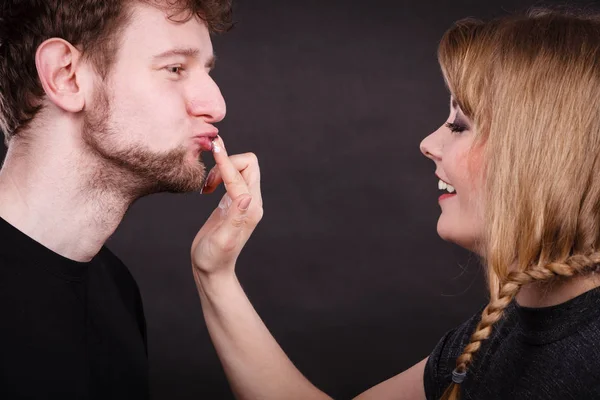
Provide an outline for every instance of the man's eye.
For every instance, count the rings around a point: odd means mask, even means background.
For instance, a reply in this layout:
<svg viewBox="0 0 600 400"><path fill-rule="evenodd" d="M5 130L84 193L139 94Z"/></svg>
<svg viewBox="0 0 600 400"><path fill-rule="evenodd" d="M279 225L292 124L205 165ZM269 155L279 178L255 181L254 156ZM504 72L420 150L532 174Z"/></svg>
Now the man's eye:
<svg viewBox="0 0 600 400"><path fill-rule="evenodd" d="M183 67L181 66L168 66L170 67L166 67L167 71L173 74L179 75L183 70Z"/></svg>

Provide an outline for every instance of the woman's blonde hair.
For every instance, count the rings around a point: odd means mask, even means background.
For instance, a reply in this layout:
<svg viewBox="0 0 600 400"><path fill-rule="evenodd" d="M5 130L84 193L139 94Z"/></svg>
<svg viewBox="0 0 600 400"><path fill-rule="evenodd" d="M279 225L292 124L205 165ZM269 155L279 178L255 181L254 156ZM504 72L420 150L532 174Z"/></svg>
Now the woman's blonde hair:
<svg viewBox="0 0 600 400"><path fill-rule="evenodd" d="M466 373L483 341L490 336L492 328L524 284L544 282L590 272L600 263L600 18L596 15L556 9L535 9L523 15L506 16L486 23L470 19L457 22L444 36L439 47L438 56L447 85L460 107L473 124L477 143L482 144L484 165L482 173L485 217L485 237L482 244L484 262L487 266L490 300L470 341L457 361L456 373ZM459 399L459 385L453 383L444 394L443 399Z"/></svg>

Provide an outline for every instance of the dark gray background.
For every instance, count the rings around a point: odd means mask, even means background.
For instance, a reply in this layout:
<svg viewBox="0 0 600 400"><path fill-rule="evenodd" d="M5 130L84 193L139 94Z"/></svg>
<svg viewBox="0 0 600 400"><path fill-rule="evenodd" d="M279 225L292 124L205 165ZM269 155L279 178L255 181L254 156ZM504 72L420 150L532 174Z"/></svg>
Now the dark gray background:
<svg viewBox="0 0 600 400"><path fill-rule="evenodd" d="M445 121L448 111L448 97L436 58L438 40L453 21L466 16L489 17L529 7L534 1L505 1L457 0L440 4L436 1L266 0L238 0L235 9L236 28L213 42L219 59L214 75L228 103L228 116L219 126L230 153L253 151L261 162L265 216L239 259L237 273L252 303L292 360L311 381L335 398L348 398L400 372L427 356L443 333L460 323L486 302L482 269L476 257L436 236L438 192L433 163L419 153L419 141ZM156 195L137 201L107 245L129 266L141 289L148 326L152 393L155 399L228 399L232 396L205 327L197 293L191 274L189 247L194 236L223 193L220 189L215 195Z"/></svg>

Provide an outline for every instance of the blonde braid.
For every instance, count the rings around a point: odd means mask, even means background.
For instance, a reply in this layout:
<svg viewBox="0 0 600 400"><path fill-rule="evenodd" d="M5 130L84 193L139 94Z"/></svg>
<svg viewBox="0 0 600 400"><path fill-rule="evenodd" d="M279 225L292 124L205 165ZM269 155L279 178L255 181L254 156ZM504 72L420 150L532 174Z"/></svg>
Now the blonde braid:
<svg viewBox="0 0 600 400"><path fill-rule="evenodd" d="M497 300L493 301L483 310L481 319L470 339L470 343L466 346L461 355L457 358L456 365L453 375L457 376L461 382L473 360L474 355L481 347L481 343L490 337L493 324L500 320L506 307L512 302L522 286L534 282L546 282L558 277L571 277L576 274L592 271L600 264L600 252L596 252L589 255L574 255L568 258L564 263L554 262L541 266L537 265L528 270L522 272L516 271L510 273L502 286ZM442 396L442 400L458 400L460 396L460 384L454 382L448 387Z"/></svg>

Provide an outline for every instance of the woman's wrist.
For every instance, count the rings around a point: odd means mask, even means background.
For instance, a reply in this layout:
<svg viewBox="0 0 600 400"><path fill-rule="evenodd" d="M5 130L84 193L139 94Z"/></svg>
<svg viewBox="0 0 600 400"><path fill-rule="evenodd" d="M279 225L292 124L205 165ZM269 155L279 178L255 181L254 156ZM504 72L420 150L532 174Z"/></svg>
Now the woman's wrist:
<svg viewBox="0 0 600 400"><path fill-rule="evenodd" d="M207 272L194 267L193 272L195 282L201 297L213 298L220 295L230 292L236 287L240 285L236 275L234 268L230 268Z"/></svg>

